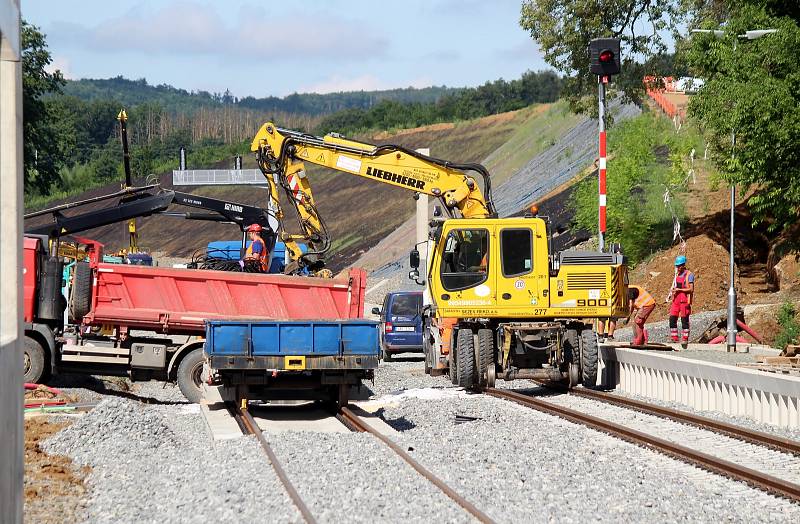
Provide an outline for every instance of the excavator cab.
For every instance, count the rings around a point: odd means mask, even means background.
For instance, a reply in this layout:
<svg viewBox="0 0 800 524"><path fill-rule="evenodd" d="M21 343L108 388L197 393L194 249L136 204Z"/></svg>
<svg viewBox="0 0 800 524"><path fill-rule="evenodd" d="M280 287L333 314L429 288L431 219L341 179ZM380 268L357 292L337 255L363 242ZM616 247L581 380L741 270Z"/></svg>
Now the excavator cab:
<svg viewBox="0 0 800 524"><path fill-rule="evenodd" d="M605 318L619 316L626 308L618 298L623 290L622 256L606 253L563 252L551 257L546 221L541 217L526 217L495 219L451 219L443 222L440 240L433 251L428 282L439 316L462 318L489 318L550 319L565 316L569 318Z"/></svg>

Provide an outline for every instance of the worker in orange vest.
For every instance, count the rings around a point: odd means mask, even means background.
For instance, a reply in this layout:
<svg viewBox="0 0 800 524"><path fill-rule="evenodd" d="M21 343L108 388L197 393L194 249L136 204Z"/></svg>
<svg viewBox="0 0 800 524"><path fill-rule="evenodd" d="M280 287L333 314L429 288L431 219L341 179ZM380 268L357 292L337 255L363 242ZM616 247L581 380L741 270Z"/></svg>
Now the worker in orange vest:
<svg viewBox="0 0 800 524"><path fill-rule="evenodd" d="M654 299L643 287L635 285L628 285L628 292L629 308L634 317L634 337L632 343L634 345L642 345L647 343L644 328L647 319L652 312L656 304Z"/></svg>
<svg viewBox="0 0 800 524"><path fill-rule="evenodd" d="M269 269L269 253L266 244L262 238L261 233L263 229L260 224L255 223L247 227L246 231L251 242L246 251L243 261L243 266L255 266L259 272L267 273Z"/></svg>
<svg viewBox="0 0 800 524"><path fill-rule="evenodd" d="M676 271L674 281L668 299L671 303L669 319L671 342L679 342L677 324L677 319L680 318L682 326L681 343L684 348L688 346L688 341L690 332L689 319L694 289L694 282L695 278L692 272L686 269L686 257L680 254L675 261Z"/></svg>

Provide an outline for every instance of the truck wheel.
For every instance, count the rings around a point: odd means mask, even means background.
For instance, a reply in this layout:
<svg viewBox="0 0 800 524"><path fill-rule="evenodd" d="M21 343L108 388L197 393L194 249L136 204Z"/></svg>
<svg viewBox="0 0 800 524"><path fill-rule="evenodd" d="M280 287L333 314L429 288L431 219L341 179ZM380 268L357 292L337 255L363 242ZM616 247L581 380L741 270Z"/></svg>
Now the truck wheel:
<svg viewBox="0 0 800 524"><path fill-rule="evenodd" d="M463 328L458 331L456 343L457 382L459 386L466 388L472 388L476 383L476 372L475 349L474 335L472 330Z"/></svg>
<svg viewBox="0 0 800 524"><path fill-rule="evenodd" d="M204 361L203 351L201 347L192 351L183 358L178 366L177 375L177 382L181 392L190 403L199 403L202 398L202 372Z"/></svg>
<svg viewBox="0 0 800 524"><path fill-rule="evenodd" d="M25 336L23 356L24 382L29 383L39 383L43 380L45 373L45 358L46 354L43 348L39 342L29 336Z"/></svg>
<svg viewBox="0 0 800 524"><path fill-rule="evenodd" d="M581 353L581 360L582 382L583 386L589 388L595 386L597 381L598 367L598 343L596 333L591 329L584 329L581 333L581 340L582 344Z"/></svg>
<svg viewBox="0 0 800 524"><path fill-rule="evenodd" d="M488 373L489 367L494 367L494 331L488 328L478 329L478 354L479 358L478 377L479 384L485 388L488 384Z"/></svg>
<svg viewBox="0 0 800 524"><path fill-rule="evenodd" d="M73 279L70 296L69 305L69 318L71 322L79 324L85 315L89 313L91 305L92 271L88 262L77 262L74 267Z"/></svg>

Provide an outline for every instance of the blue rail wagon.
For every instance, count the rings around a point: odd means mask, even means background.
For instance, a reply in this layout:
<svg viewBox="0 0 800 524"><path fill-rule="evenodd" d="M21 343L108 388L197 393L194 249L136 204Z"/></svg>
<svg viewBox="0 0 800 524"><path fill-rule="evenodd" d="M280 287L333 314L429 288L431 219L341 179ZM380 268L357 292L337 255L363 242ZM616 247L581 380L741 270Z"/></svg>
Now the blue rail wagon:
<svg viewBox="0 0 800 524"><path fill-rule="evenodd" d="M225 387L234 390L237 398L262 399L309 399L335 402L345 406L351 386L360 386L362 380L374 378L374 371L378 366L379 344L379 322L360 320L262 321L234 321L216 320L207 322L205 350L212 372L213 380Z"/></svg>

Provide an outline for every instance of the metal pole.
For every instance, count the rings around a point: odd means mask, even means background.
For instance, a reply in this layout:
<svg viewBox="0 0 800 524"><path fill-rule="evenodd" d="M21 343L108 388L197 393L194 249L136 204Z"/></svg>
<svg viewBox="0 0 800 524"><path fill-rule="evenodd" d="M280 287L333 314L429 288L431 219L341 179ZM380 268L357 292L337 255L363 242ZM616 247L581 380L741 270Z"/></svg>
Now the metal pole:
<svg viewBox="0 0 800 524"><path fill-rule="evenodd" d="M601 253L604 249L605 244L606 222L606 137L605 120L606 84L608 81L608 76L599 76L599 92L598 107L599 111L598 115L599 131L599 153L598 168L599 210L598 246Z"/></svg>
<svg viewBox="0 0 800 524"><path fill-rule="evenodd" d="M729 259L730 269L729 275L730 281L728 295L727 326L727 352L736 352L736 338L737 334L736 311L737 300L734 282L735 273L734 252L735 203L735 184L731 184L730 193L730 261ZM735 159L736 134L734 129L732 133L732 152L731 159Z"/></svg>

